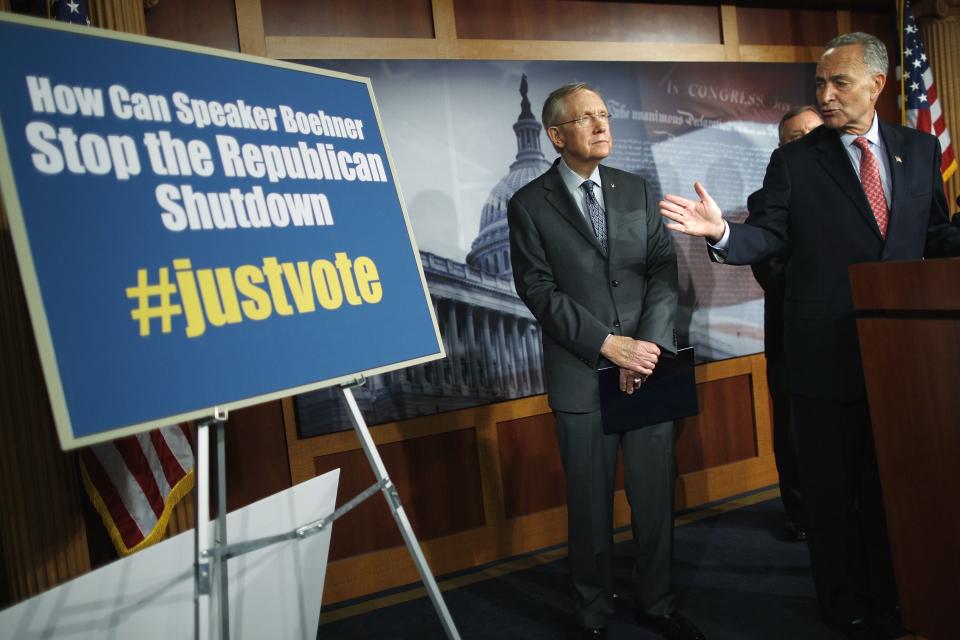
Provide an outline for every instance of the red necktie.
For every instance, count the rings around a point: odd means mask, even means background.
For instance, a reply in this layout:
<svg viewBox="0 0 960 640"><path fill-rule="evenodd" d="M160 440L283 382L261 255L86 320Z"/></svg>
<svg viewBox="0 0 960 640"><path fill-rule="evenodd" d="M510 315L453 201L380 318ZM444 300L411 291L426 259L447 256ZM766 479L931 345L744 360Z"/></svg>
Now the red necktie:
<svg viewBox="0 0 960 640"><path fill-rule="evenodd" d="M862 136L855 139L853 143L861 149L860 172L860 179L866 196L874 215L880 231L881 237L885 239L888 225L889 215L885 196L880 177L879 164L870 149L870 142Z"/></svg>

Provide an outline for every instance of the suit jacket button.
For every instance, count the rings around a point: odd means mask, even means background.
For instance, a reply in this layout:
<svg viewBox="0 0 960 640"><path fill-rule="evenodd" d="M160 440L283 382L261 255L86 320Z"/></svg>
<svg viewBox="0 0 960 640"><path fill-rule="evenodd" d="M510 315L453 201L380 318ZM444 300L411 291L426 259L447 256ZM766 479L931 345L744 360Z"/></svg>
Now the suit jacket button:
<svg viewBox="0 0 960 640"><path fill-rule="evenodd" d="M618 287L620 283L618 280L613 280L611 283L613 287Z"/></svg>
<svg viewBox="0 0 960 640"><path fill-rule="evenodd" d="M615 328L616 326L618 329L621 325L619 321L618 321L614 323Z"/></svg>

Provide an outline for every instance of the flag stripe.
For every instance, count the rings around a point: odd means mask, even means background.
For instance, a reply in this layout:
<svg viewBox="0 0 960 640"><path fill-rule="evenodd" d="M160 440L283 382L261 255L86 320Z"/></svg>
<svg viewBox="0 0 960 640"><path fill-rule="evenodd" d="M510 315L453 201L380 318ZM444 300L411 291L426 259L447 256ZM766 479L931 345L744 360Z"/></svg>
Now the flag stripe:
<svg viewBox="0 0 960 640"><path fill-rule="evenodd" d="M157 489L160 497L160 511L162 514L163 502L162 497L169 493L171 485L168 481L164 471L160 457L160 452L157 451L152 437L152 432L138 434L136 436L148 466L148 470L153 484Z"/></svg>
<svg viewBox="0 0 960 640"><path fill-rule="evenodd" d="M170 449L165 438L163 433L156 429L149 434L159 465L161 474L168 489L165 493L169 493L169 487L172 487L183 476L184 471L179 462Z"/></svg>
<svg viewBox="0 0 960 640"><path fill-rule="evenodd" d="M937 122L943 118L941 118L942 114L939 102L935 102L930 105L929 112L930 113L932 122Z"/></svg>
<svg viewBox="0 0 960 640"><path fill-rule="evenodd" d="M124 506L136 524L141 533L145 535L154 525L156 517L140 485L133 476L122 451L112 442L101 446L94 446L92 450L112 484Z"/></svg>
<svg viewBox="0 0 960 640"><path fill-rule="evenodd" d="M162 432L169 448L179 462L181 467L186 471L194 467L195 461L193 450L193 436L188 426L179 424L177 428L164 429Z"/></svg>
<svg viewBox="0 0 960 640"><path fill-rule="evenodd" d="M162 512L164 502L150 467L150 463L137 436L116 439L114 443L124 459L127 468L130 474L140 488L149 508L153 513L154 517L158 517ZM147 530L153 526L152 521L150 526Z"/></svg>
<svg viewBox="0 0 960 640"><path fill-rule="evenodd" d="M81 451L81 460L83 468L103 506L107 510L112 522L123 542L128 548L134 546L145 538L141 530L126 507L115 485L111 480L91 448Z"/></svg>

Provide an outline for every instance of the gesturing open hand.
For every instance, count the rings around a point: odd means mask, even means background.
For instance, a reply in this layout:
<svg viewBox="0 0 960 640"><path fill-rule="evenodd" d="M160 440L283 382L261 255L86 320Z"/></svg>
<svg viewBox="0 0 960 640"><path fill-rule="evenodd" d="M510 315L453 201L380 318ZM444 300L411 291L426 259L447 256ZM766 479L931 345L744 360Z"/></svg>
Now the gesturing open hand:
<svg viewBox="0 0 960 640"><path fill-rule="evenodd" d="M688 235L707 238L713 244L723 236L725 228L720 208L699 181L693 185L701 200L695 201L671 194L666 194L659 204L659 213L668 220L665 226L671 230L678 231Z"/></svg>

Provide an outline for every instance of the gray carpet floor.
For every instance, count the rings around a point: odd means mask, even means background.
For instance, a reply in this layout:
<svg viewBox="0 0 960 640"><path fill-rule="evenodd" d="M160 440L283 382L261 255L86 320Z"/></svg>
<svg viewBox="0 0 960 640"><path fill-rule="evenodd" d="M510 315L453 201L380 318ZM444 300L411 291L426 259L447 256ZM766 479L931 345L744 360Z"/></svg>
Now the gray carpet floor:
<svg viewBox="0 0 960 640"><path fill-rule="evenodd" d="M673 580L680 610L698 625L709 640L831 640L835 636L820 622L809 567L807 545L786 540L783 530L784 517L779 497L736 508L724 504L687 514L689 522L676 527ZM533 557L557 557L554 561L535 562L533 566L488 579L482 577L493 572L477 569L470 585L444 590L444 597L462 639L501 639L552 640L577 637L569 600L566 561L563 547ZM318 639L440 639L445 637L440 621L426 596L386 607L384 594L376 594L360 602L341 603L322 612ZM618 609L608 628L610 640L655 640L659 636L633 622L629 585L629 540L617 544ZM470 578L470 571L456 576Z"/></svg>

